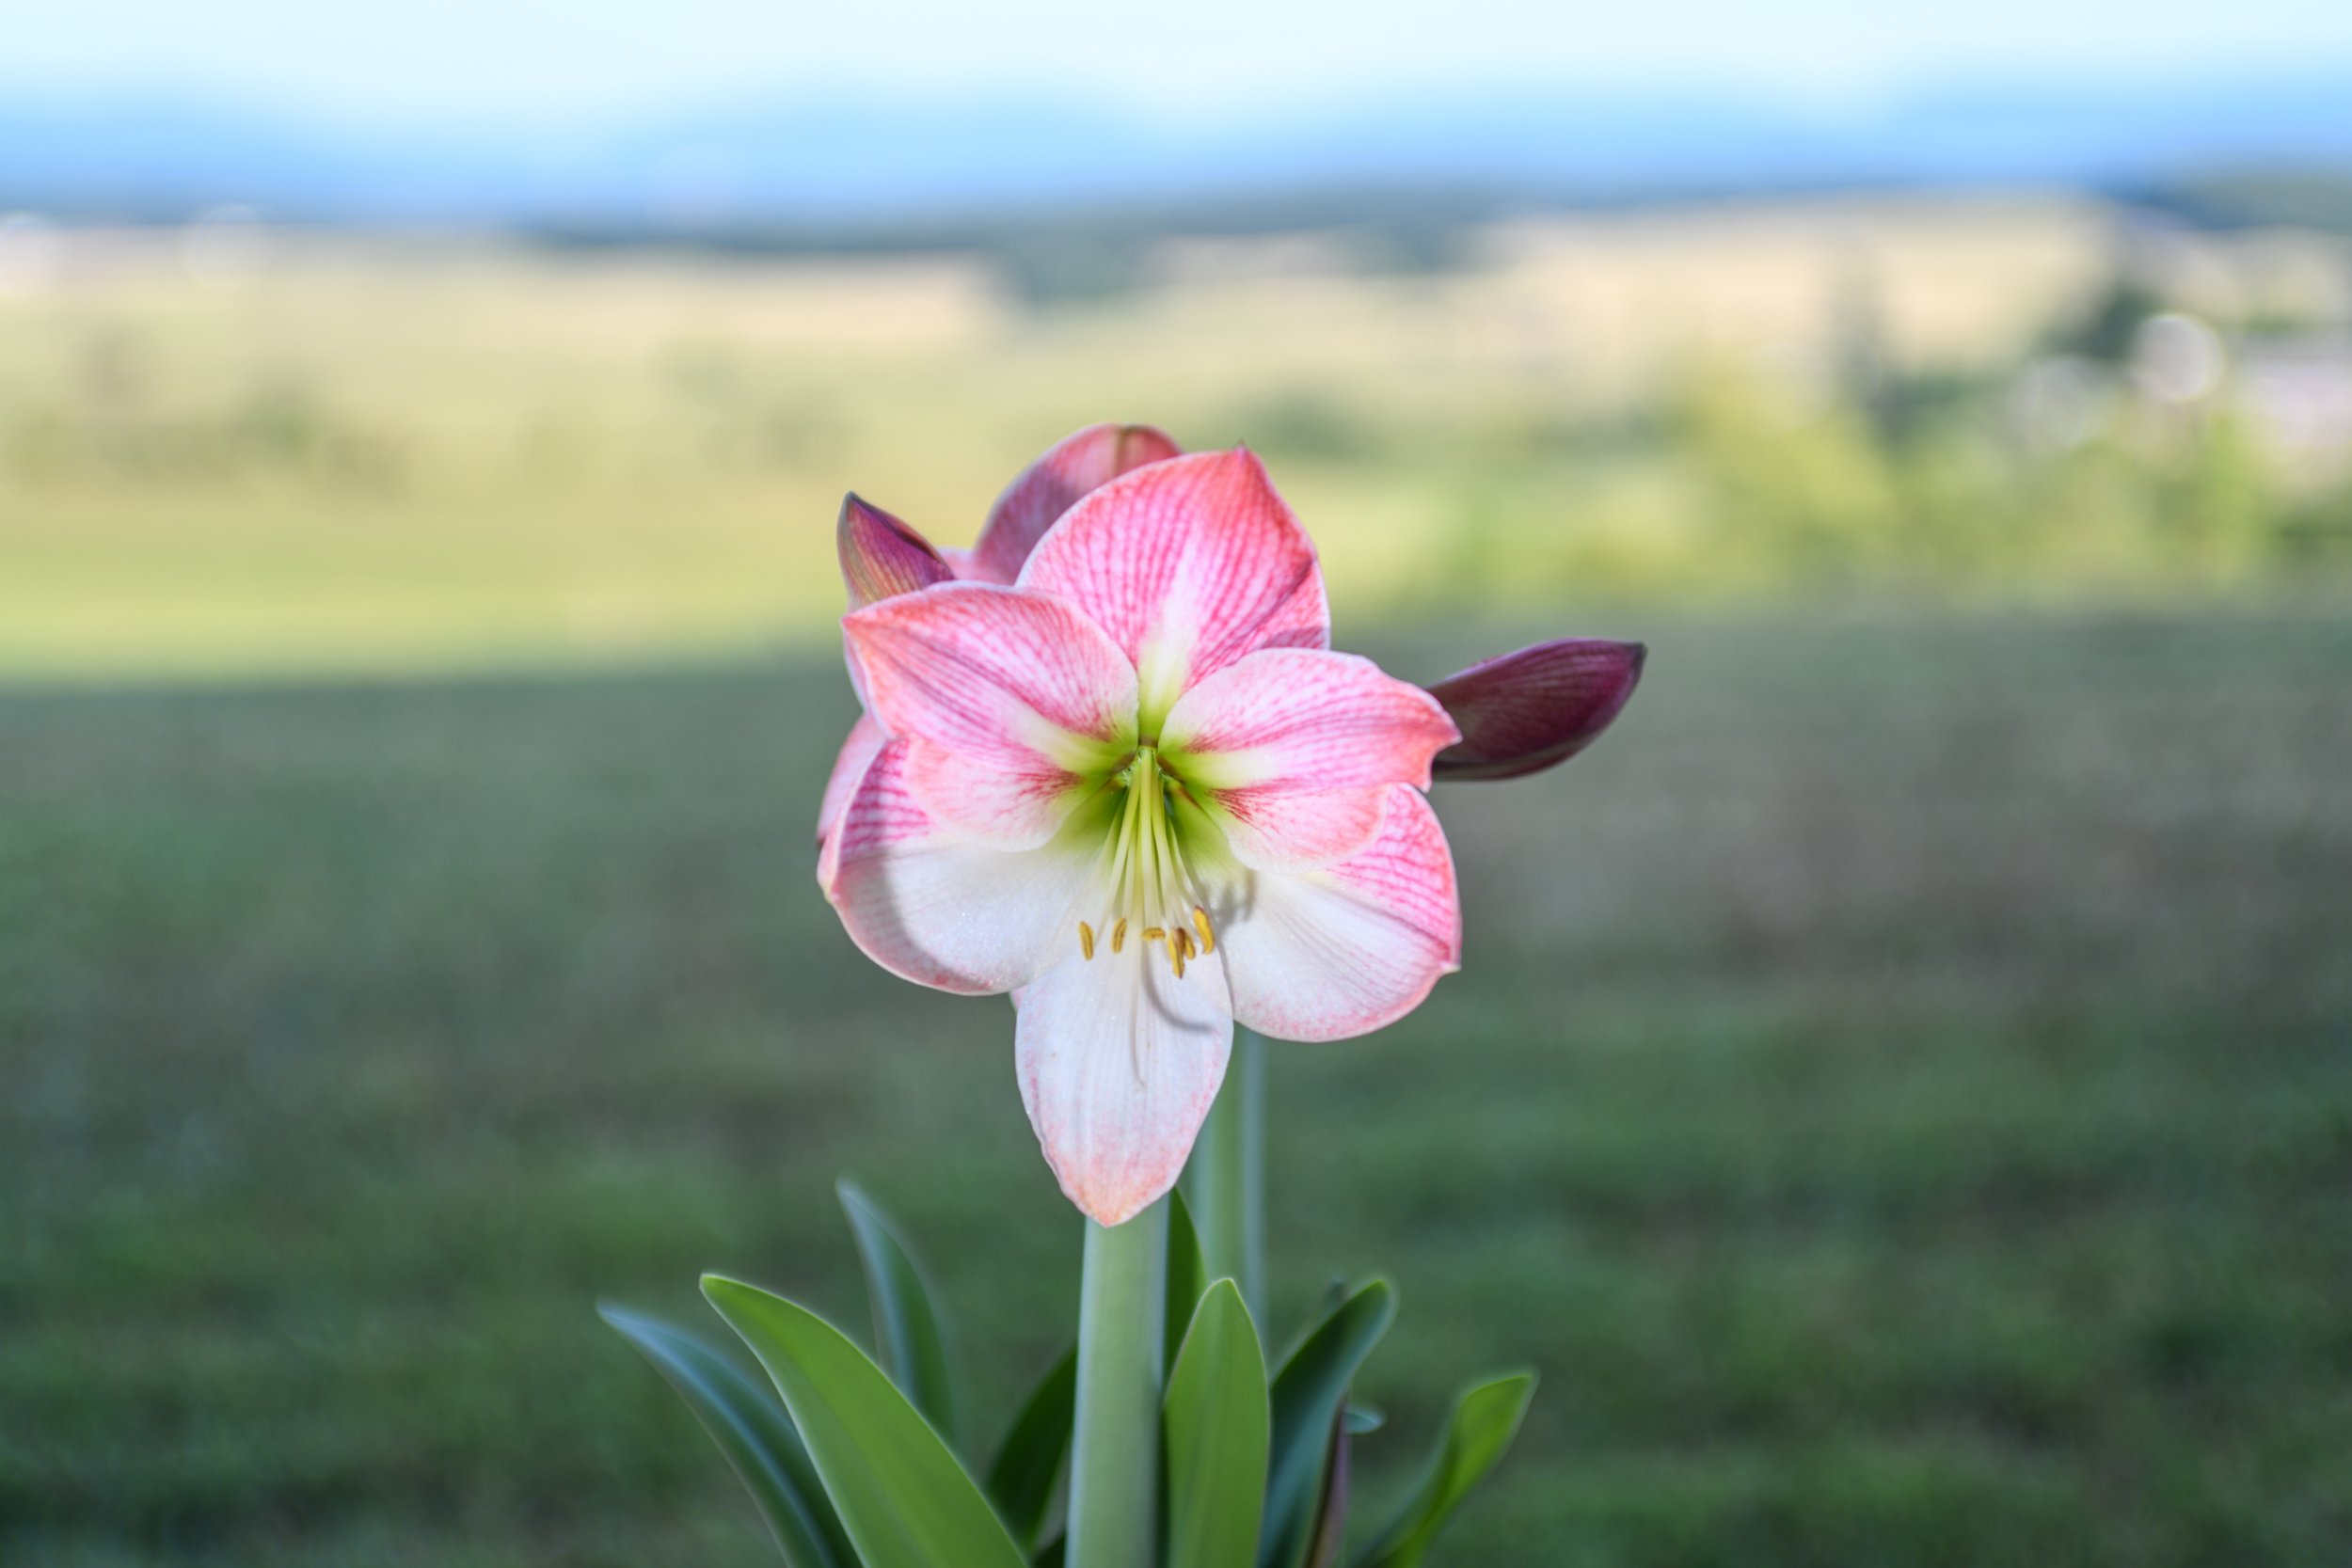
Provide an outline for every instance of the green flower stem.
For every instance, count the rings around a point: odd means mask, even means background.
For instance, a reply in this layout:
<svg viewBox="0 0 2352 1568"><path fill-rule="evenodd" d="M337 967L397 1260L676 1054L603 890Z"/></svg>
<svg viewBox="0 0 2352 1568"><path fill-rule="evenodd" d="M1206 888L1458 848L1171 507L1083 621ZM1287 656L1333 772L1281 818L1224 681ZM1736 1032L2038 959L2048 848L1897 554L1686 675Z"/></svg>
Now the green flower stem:
<svg viewBox="0 0 2352 1568"><path fill-rule="evenodd" d="M1168 1204L1165 1198L1113 1229L1087 1222L1079 1319L1076 1402L1069 1497L1066 1561L1069 1568L1152 1568L1156 1553Z"/></svg>
<svg viewBox="0 0 2352 1568"><path fill-rule="evenodd" d="M1210 1278L1234 1277L1254 1320L1263 1323L1264 1248L1265 1040L1249 1030L1238 1028L1226 1079L1195 1146L1189 1167L1188 1196Z"/></svg>

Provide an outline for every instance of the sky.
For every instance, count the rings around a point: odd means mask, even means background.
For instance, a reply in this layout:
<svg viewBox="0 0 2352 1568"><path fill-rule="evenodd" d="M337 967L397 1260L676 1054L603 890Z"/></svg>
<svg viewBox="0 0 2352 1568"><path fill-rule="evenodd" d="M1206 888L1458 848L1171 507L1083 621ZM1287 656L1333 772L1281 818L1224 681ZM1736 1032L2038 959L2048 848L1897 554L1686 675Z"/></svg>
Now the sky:
<svg viewBox="0 0 2352 1568"><path fill-rule="evenodd" d="M655 109L709 94L794 87L822 95L987 96L1045 88L1083 93L1141 115L1195 118L1208 111L1337 101L1397 87L1727 85L1836 106L1937 80L1974 75L2178 79L2214 69L2274 69L2352 63L2352 5L2341 0L1981 0L1933 6L1813 0L1651 0L1637 6L1534 0L1196 0L1120 9L1078 0L1012 0L959 5L934 0L0 0L0 85L49 93L164 88L244 97L361 119L542 119Z"/></svg>

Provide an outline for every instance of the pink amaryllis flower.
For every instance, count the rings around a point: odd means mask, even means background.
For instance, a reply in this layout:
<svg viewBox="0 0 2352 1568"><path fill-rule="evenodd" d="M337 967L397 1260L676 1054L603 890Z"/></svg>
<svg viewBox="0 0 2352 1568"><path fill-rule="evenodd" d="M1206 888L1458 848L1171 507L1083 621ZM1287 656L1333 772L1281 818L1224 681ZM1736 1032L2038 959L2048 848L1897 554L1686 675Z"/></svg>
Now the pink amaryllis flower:
<svg viewBox="0 0 2352 1568"><path fill-rule="evenodd" d="M1450 851L1424 793L1437 774L1499 778L1558 762L1597 734L1629 695L1641 655L1627 643L1551 643L1468 670L1429 692L1329 648L1327 607L1313 546L1248 451L1180 455L1156 431L1103 425L1065 440L1016 482L971 553L952 558L852 497L841 521L850 667L867 710L838 762L820 826L819 879L854 941L882 966L919 983L960 993L1013 993L1020 1091L1047 1159L1071 1200L1104 1226L1121 1224L1172 1186L1222 1081L1236 1021L1274 1037L1317 1041L1361 1034L1408 1013L1460 959L1461 918Z"/></svg>
<svg viewBox="0 0 2352 1568"><path fill-rule="evenodd" d="M1041 537L1079 498L1120 473L1179 454L1180 449L1165 434L1151 426L1104 423L1080 430L1050 449L1018 476L994 504L975 545L969 550L938 549L902 521L851 495L844 502L837 531L841 567L851 611L878 600L959 579L1011 584ZM884 733L869 713L857 721L841 750L820 806L818 837L822 847L852 790L884 740ZM862 702L866 695L853 654L849 664Z"/></svg>

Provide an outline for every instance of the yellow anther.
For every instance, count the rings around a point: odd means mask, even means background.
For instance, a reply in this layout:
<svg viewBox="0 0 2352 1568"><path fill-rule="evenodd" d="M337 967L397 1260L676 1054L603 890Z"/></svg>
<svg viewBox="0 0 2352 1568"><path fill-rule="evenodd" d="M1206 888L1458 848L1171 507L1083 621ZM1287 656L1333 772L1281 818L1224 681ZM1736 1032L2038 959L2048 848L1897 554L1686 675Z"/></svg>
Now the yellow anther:
<svg viewBox="0 0 2352 1568"><path fill-rule="evenodd" d="M1197 906L1192 911L1193 924L1199 933L1200 951L1204 955L1214 953L1215 942L1210 920L1204 909Z"/></svg>
<svg viewBox="0 0 2352 1568"><path fill-rule="evenodd" d="M1191 932L1184 927L1176 927L1171 930L1170 937L1171 947L1183 957L1187 958L1193 957L1197 949Z"/></svg>
<svg viewBox="0 0 2352 1568"><path fill-rule="evenodd" d="M1141 934L1143 940L1149 942L1160 942L1166 939L1167 932L1160 927L1150 927L1145 928Z"/></svg>
<svg viewBox="0 0 2352 1568"><path fill-rule="evenodd" d="M1089 961L1094 955L1095 936L1092 927L1087 923L1082 921L1078 925L1078 931L1083 957Z"/></svg>
<svg viewBox="0 0 2352 1568"><path fill-rule="evenodd" d="M1180 979L1184 976L1185 965L1184 950L1171 944L1172 966L1175 977Z"/></svg>
<svg viewBox="0 0 2352 1568"><path fill-rule="evenodd" d="M1127 918L1122 916L1117 920L1112 929L1111 940L1111 950L1115 955L1122 950L1128 925Z"/></svg>

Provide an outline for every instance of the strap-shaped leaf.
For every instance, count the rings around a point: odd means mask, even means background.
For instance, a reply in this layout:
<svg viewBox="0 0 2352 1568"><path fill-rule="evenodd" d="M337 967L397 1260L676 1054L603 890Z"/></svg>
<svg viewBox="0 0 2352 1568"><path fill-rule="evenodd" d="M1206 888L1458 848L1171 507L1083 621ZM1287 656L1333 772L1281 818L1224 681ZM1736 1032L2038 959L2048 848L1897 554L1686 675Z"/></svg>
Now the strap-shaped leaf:
<svg viewBox="0 0 2352 1568"><path fill-rule="evenodd" d="M1187 1203L1180 1189L1171 1189L1168 1245L1166 1310L1164 1316L1166 1342L1163 1374L1171 1371L1184 1335L1210 1283L1205 1258Z"/></svg>
<svg viewBox="0 0 2352 1568"><path fill-rule="evenodd" d="M1076 1391L1076 1354L1074 1346L1054 1364L1020 1408L998 1449L985 1481L985 1489L1016 1542L1027 1549L1035 1549L1072 1439Z"/></svg>
<svg viewBox="0 0 2352 1568"><path fill-rule="evenodd" d="M1389 1327L1396 1310L1393 1287L1376 1277L1357 1289L1309 1332L1277 1374L1272 1386L1272 1446L1265 1518L1257 1560L1260 1568L1301 1568L1311 1546L1333 1434L1348 1389L1363 1361Z"/></svg>
<svg viewBox="0 0 2352 1568"><path fill-rule="evenodd" d="M1026 1560L946 1444L871 1359L836 1328L797 1305L741 1282L706 1275L703 1293L764 1364L784 1400L863 1568L1025 1568Z"/></svg>
<svg viewBox="0 0 2352 1568"><path fill-rule="evenodd" d="M1512 1443L1532 1399L1537 1379L1532 1371L1509 1375L1470 1387L1459 1397L1428 1470L1394 1518L1353 1561L1353 1568L1418 1568L1431 1545L1469 1492L1502 1458Z"/></svg>
<svg viewBox="0 0 2352 1568"><path fill-rule="evenodd" d="M1315 1507L1315 1524L1311 1533L1306 1568L1336 1568L1343 1544L1346 1520L1351 1496L1352 1441L1344 1410L1332 1424L1321 1492Z"/></svg>
<svg viewBox="0 0 2352 1568"><path fill-rule="evenodd" d="M1304 1343L1347 1299L1351 1291L1350 1282L1344 1277L1336 1275L1327 1279L1313 1307L1310 1309L1292 1339L1285 1345L1279 1359L1286 1365Z"/></svg>
<svg viewBox="0 0 2352 1568"><path fill-rule="evenodd" d="M878 1358L894 1381L951 1445L958 1441L957 1412L953 1372L943 1322L923 1275L898 1228L872 1197L845 1178L837 1183L838 1196L851 1227L864 1267L873 1313Z"/></svg>
<svg viewBox="0 0 2352 1568"><path fill-rule="evenodd" d="M1259 1538L1270 1441L1270 1407L1262 1349L1237 1284L1223 1278L1201 1297L1173 1366L1164 1403L1168 1499L1166 1568L1232 1568L1250 1561Z"/></svg>
<svg viewBox="0 0 2352 1568"><path fill-rule="evenodd" d="M633 1344L667 1380L715 1441L756 1504L788 1568L858 1568L857 1560L797 1432L774 1395L690 1332L660 1320L606 1303L597 1309L605 1322Z"/></svg>

